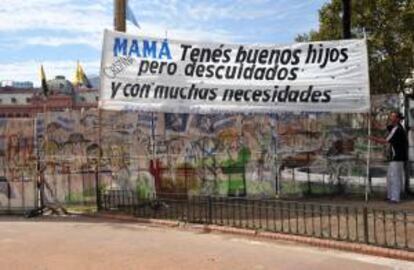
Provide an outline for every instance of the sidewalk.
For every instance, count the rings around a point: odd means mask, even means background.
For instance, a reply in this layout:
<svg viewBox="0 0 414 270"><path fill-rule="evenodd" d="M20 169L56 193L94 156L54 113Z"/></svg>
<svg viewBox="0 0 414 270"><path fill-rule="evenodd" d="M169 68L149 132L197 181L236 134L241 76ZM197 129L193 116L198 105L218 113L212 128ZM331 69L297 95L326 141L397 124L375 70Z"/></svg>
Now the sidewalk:
<svg viewBox="0 0 414 270"><path fill-rule="evenodd" d="M266 241L244 236L231 234L203 233L203 227L182 230L178 228L171 228L104 218L70 217L66 218L58 217L27 219L5 217L0 219L0 264L4 269L29 270L52 270L86 269L98 270L166 269L267 269L290 270L294 269L319 270L333 269L338 270L388 270L395 269L414 270L414 263L322 248L317 248L291 242L276 240Z"/></svg>
<svg viewBox="0 0 414 270"><path fill-rule="evenodd" d="M213 225L188 224L176 221L153 219L145 219L132 217L129 215L109 213L102 212L94 215L96 217L112 219L121 221L134 222L145 224L150 224L158 226L163 226L180 228L184 228L188 230L196 230L204 232L218 232L257 238L267 240L276 240L289 241L313 246L361 253L371 255L413 261L414 263L414 252L386 248L363 244L332 240L288 234L261 231Z"/></svg>

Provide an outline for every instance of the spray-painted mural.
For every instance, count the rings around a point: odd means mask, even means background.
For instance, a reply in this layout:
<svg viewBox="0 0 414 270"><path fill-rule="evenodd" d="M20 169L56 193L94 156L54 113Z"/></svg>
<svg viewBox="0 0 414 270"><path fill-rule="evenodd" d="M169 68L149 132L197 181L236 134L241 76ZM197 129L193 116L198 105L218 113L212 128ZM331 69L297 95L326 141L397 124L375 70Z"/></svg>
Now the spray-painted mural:
<svg viewBox="0 0 414 270"><path fill-rule="evenodd" d="M311 192L329 192L329 186L362 185L366 174L367 135L367 115L289 113L258 115L232 114L206 115L172 114L128 111L120 112L105 112L99 117L97 110L41 113L35 120L0 119L0 199L1 207L13 200L21 200L22 183L32 183L31 198L38 175L39 183L44 183L44 199L46 203L83 203L94 202L97 171L99 166L99 187L102 192L110 192L114 190L126 190L136 192L142 197L151 198L173 194L184 196L211 194L226 196L273 196L277 192L284 194ZM387 112L398 107L398 98L394 96L377 96L372 102L372 125L374 134L383 135ZM383 147L372 145L373 168L380 168L386 152Z"/></svg>
<svg viewBox="0 0 414 270"><path fill-rule="evenodd" d="M97 143L97 116L95 112L90 112L70 111L72 112L47 113L39 115L36 122L36 128L39 151L39 166L41 181L44 185L44 199L46 203L73 202L86 202L95 200L95 180L96 158L100 148Z"/></svg>
<svg viewBox="0 0 414 270"><path fill-rule="evenodd" d="M17 207L30 208L35 205L35 189L37 172L36 163L34 132L34 121L31 119L1 119L0 122L0 208L5 208L12 209Z"/></svg>

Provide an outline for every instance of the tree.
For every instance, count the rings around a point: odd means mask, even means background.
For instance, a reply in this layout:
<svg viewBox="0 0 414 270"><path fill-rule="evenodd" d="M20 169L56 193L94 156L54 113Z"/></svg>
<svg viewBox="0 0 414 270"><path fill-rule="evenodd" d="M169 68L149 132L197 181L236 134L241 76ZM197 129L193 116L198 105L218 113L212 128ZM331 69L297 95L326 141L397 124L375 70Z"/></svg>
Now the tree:
<svg viewBox="0 0 414 270"><path fill-rule="evenodd" d="M372 94L385 93L393 93L400 92L404 90L406 80L411 76L414 69L414 0L352 0L351 22L353 38L362 38L365 29L368 42L371 87ZM307 34L301 34L296 37L296 41L317 41L338 39L342 38L342 0L332 0L325 4L319 11L319 29L316 31L311 31Z"/></svg>

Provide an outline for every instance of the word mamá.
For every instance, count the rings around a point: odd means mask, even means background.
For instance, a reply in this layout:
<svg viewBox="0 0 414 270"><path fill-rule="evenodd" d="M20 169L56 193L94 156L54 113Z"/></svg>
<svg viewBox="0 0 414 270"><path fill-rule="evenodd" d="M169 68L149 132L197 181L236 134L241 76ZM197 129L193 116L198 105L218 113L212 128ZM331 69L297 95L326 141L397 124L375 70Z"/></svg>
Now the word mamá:
<svg viewBox="0 0 414 270"><path fill-rule="evenodd" d="M162 59L170 59L172 58L168 40L161 41L151 40L141 39L143 40L115 37L113 44L113 56L116 57L119 55L131 57Z"/></svg>

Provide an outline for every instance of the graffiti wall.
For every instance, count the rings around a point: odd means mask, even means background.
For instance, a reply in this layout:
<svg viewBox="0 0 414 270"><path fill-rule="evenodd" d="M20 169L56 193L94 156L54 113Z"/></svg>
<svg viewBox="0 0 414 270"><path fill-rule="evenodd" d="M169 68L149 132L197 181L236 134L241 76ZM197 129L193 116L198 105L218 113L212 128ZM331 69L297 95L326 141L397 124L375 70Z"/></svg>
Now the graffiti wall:
<svg viewBox="0 0 414 270"><path fill-rule="evenodd" d="M69 112L57 112L41 114L37 117L36 122L37 141L39 147L40 175L44 184L44 197L45 203L50 203L63 202L67 203L76 202L95 202L95 175L97 154L100 149L97 142L97 126L98 128L97 115L95 112L89 112L71 111Z"/></svg>
<svg viewBox="0 0 414 270"><path fill-rule="evenodd" d="M151 198L173 194L184 196L207 194L227 196L253 196L268 197L277 194L295 194L329 192L330 187L342 187L351 191L349 187L362 186L367 175L366 164L368 115L315 113L288 113L256 115L242 114L220 114L212 115L156 113L131 111L117 112L102 112L100 117L97 110L54 112L39 114L36 119L0 119L0 206L17 204L26 205L34 201L36 179L44 183L44 199L46 203L94 203L96 196L96 182L99 178L99 188L103 193L121 189L136 192L142 197ZM384 137L388 112L398 107L399 99L395 96L377 96L372 102L372 134ZM372 185L383 185L386 148L373 144L371 149L372 165Z"/></svg>
<svg viewBox="0 0 414 270"><path fill-rule="evenodd" d="M370 159L369 181L367 177L368 133L368 115L364 114L302 114L278 118L279 127L277 133L282 143L281 151L276 154L281 162L280 179L280 188L283 194L296 193L317 193L342 192L364 192L365 181L368 180L371 190L375 189L384 190L386 173L386 161L388 157L388 150L386 146L370 143ZM374 136L385 137L389 112L400 108L400 101L397 95L383 95L373 97L371 103L371 131Z"/></svg>
<svg viewBox="0 0 414 270"><path fill-rule="evenodd" d="M37 171L37 162L35 153L34 122L32 119L0 119L0 209L6 209L11 210L17 208L29 209L34 207L35 203L35 191Z"/></svg>
<svg viewBox="0 0 414 270"><path fill-rule="evenodd" d="M139 130L122 133L127 134L139 134L137 139L129 136L128 143L133 145L127 149L133 150L128 155L139 161L131 171L138 170L139 177L132 176L138 187L153 187L154 191L150 194L174 193L195 194L213 194L227 196L272 196L277 192L283 194L312 192L316 193L337 191L337 186L353 193L356 187L363 188L367 173L366 163L368 150L367 131L368 120L367 115L290 113L267 115L224 114L217 115L159 114L138 113L136 119L140 126ZM397 108L399 102L397 96L376 96L372 103L372 133L378 136L384 136L388 112ZM384 186L385 174L386 147L371 144L371 185ZM133 127L132 118L127 126ZM124 113L131 118L131 113ZM107 134L114 133L109 129Z"/></svg>
<svg viewBox="0 0 414 270"><path fill-rule="evenodd" d="M298 114L291 113L259 115L236 114L202 115L124 112L105 112L102 118L102 147L106 171L111 172L110 189L134 190L146 196L154 196L162 194L184 194L188 195L211 194L226 196L272 196L278 192L283 194L311 192L329 192L329 187L362 187L366 178L367 140L368 115L302 113ZM387 114L398 107L398 98L394 96L378 96L373 100L372 131L375 135L384 136ZM373 168L371 174L379 179L378 185L383 185L385 173L386 148L372 144L371 153Z"/></svg>

